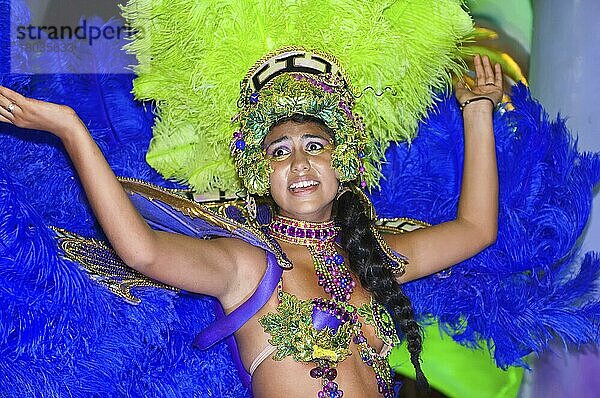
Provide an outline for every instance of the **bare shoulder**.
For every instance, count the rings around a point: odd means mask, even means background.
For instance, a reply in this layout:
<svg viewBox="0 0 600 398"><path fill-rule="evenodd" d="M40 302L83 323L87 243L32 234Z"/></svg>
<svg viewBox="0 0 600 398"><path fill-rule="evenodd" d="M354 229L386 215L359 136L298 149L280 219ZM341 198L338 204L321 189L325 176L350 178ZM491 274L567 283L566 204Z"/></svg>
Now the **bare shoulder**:
<svg viewBox="0 0 600 398"><path fill-rule="evenodd" d="M257 282L251 277L266 265L264 251L238 239L230 238L201 239L183 235L164 232L158 232L156 255L152 256L153 260L147 266L134 268L152 278L167 284L192 292L209 295L218 298L225 305L224 301L229 300L239 291L244 291Z"/></svg>
<svg viewBox="0 0 600 398"><path fill-rule="evenodd" d="M219 299L224 308L234 307L252 294L258 285L266 269L266 254L264 250L249 244L239 239L231 238L222 238L217 240L228 253L233 262L235 268L231 276L228 288Z"/></svg>

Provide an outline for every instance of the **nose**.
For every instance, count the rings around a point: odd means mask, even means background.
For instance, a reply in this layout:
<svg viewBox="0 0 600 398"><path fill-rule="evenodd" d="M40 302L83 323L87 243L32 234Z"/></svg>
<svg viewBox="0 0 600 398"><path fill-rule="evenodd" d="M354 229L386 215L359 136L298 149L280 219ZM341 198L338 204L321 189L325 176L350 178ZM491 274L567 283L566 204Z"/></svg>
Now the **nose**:
<svg viewBox="0 0 600 398"><path fill-rule="evenodd" d="M299 173L308 171L311 167L309 159L307 155L302 151L298 151L294 153L292 161L291 166L292 171Z"/></svg>

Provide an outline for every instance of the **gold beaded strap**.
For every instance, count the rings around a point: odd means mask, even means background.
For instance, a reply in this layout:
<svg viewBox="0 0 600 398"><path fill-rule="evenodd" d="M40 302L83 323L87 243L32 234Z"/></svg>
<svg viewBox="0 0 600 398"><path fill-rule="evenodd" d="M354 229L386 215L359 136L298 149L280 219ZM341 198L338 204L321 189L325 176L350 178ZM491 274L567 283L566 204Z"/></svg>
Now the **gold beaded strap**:
<svg viewBox="0 0 600 398"><path fill-rule="evenodd" d="M63 257L79 264L90 276L95 281L106 286L111 292L132 304L138 304L142 301L132 293L131 289L148 287L159 288L177 292L179 289L151 279L129 267L120 259L115 251L108 246L105 242L91 238L86 238L60 228L52 227L56 234Z"/></svg>
<svg viewBox="0 0 600 398"><path fill-rule="evenodd" d="M408 262L407 258L396 252L390 247L380 233L391 234L398 234L412 231L430 226L430 224L415 219L407 218L382 218L375 220L375 225L371 229L381 249L389 259L389 266L395 278L402 276L405 273Z"/></svg>

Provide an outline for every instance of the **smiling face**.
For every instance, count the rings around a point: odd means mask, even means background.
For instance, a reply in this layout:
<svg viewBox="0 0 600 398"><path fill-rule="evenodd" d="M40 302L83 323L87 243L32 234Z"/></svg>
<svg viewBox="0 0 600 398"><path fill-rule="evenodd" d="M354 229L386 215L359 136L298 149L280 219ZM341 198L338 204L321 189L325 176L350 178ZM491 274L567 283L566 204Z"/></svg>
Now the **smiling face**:
<svg viewBox="0 0 600 398"><path fill-rule="evenodd" d="M273 126L264 141L264 148L273 170L270 175L271 196L279 207L281 216L308 221L330 221L333 202L337 193L339 183L336 172L331 166L331 152L333 148L330 136L320 124L313 122L298 123L293 121L287 121Z"/></svg>

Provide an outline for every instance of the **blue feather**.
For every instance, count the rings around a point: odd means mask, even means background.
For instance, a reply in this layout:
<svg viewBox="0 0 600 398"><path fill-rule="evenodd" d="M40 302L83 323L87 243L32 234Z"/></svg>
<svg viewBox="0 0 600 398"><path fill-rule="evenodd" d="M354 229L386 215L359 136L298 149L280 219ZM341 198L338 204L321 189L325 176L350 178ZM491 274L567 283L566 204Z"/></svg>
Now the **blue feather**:
<svg viewBox="0 0 600 398"><path fill-rule="evenodd" d="M437 274L405 285L405 290L412 300L416 313L425 318L435 316L441 321L443 329L457 341L471 347L486 345L493 351L498 366L526 365L521 358L531 352L539 353L548 347L548 341L557 335L568 344L578 345L598 341L597 326L600 315L596 295L600 266L598 256L591 254L583 256L576 251L576 245L590 214L593 188L600 180L600 156L596 154L580 154L561 117L552 122L541 106L531 98L526 86L514 86L512 99L515 110L497 112L494 117L500 184L500 214L498 238L496 243L478 255L452 268L449 273ZM386 154L388 161L382 172L386 177L379 191L371 195L379 215L388 217L399 216L412 217L435 223L453 219L456 213L462 169L463 141L462 121L455 99L447 96L421 125L418 137L411 143L392 146Z"/></svg>
<svg viewBox="0 0 600 398"><path fill-rule="evenodd" d="M126 303L92 280L75 264L59 258L52 232L28 202L25 193L28 188L13 181L5 169L0 169L0 260L0 287L4 293L0 297L0 370L4 376L0 379L1 395L20 396L86 396L96 394L103 396L119 395L160 397L209 396L218 388L224 397L246 396L246 392L237 378L226 347L221 345L208 352L193 349L191 345L195 332L213 319L212 300L184 293L176 295L161 289L138 291L143 303L135 306Z"/></svg>
<svg viewBox="0 0 600 398"><path fill-rule="evenodd" d="M224 343L207 352L192 349L191 342L198 330L213 320L213 299L181 293L177 295L160 290L138 292L143 304L135 306L126 303L92 280L76 265L58 257L53 233L46 225L56 225L90 236L101 236L74 172L60 142L47 133L21 130L3 124L0 129L0 286L3 292L0 303L0 395L19 396L141 396L158 397L209 396L240 397L248 395L238 379L227 349ZM144 155L151 137L152 105L136 103L131 96L131 75L6 75L0 75L0 82L28 96L71 105L86 123L117 174L145 179L162 186L179 186L164 180L145 163ZM112 62L107 58L97 57L106 62Z"/></svg>

